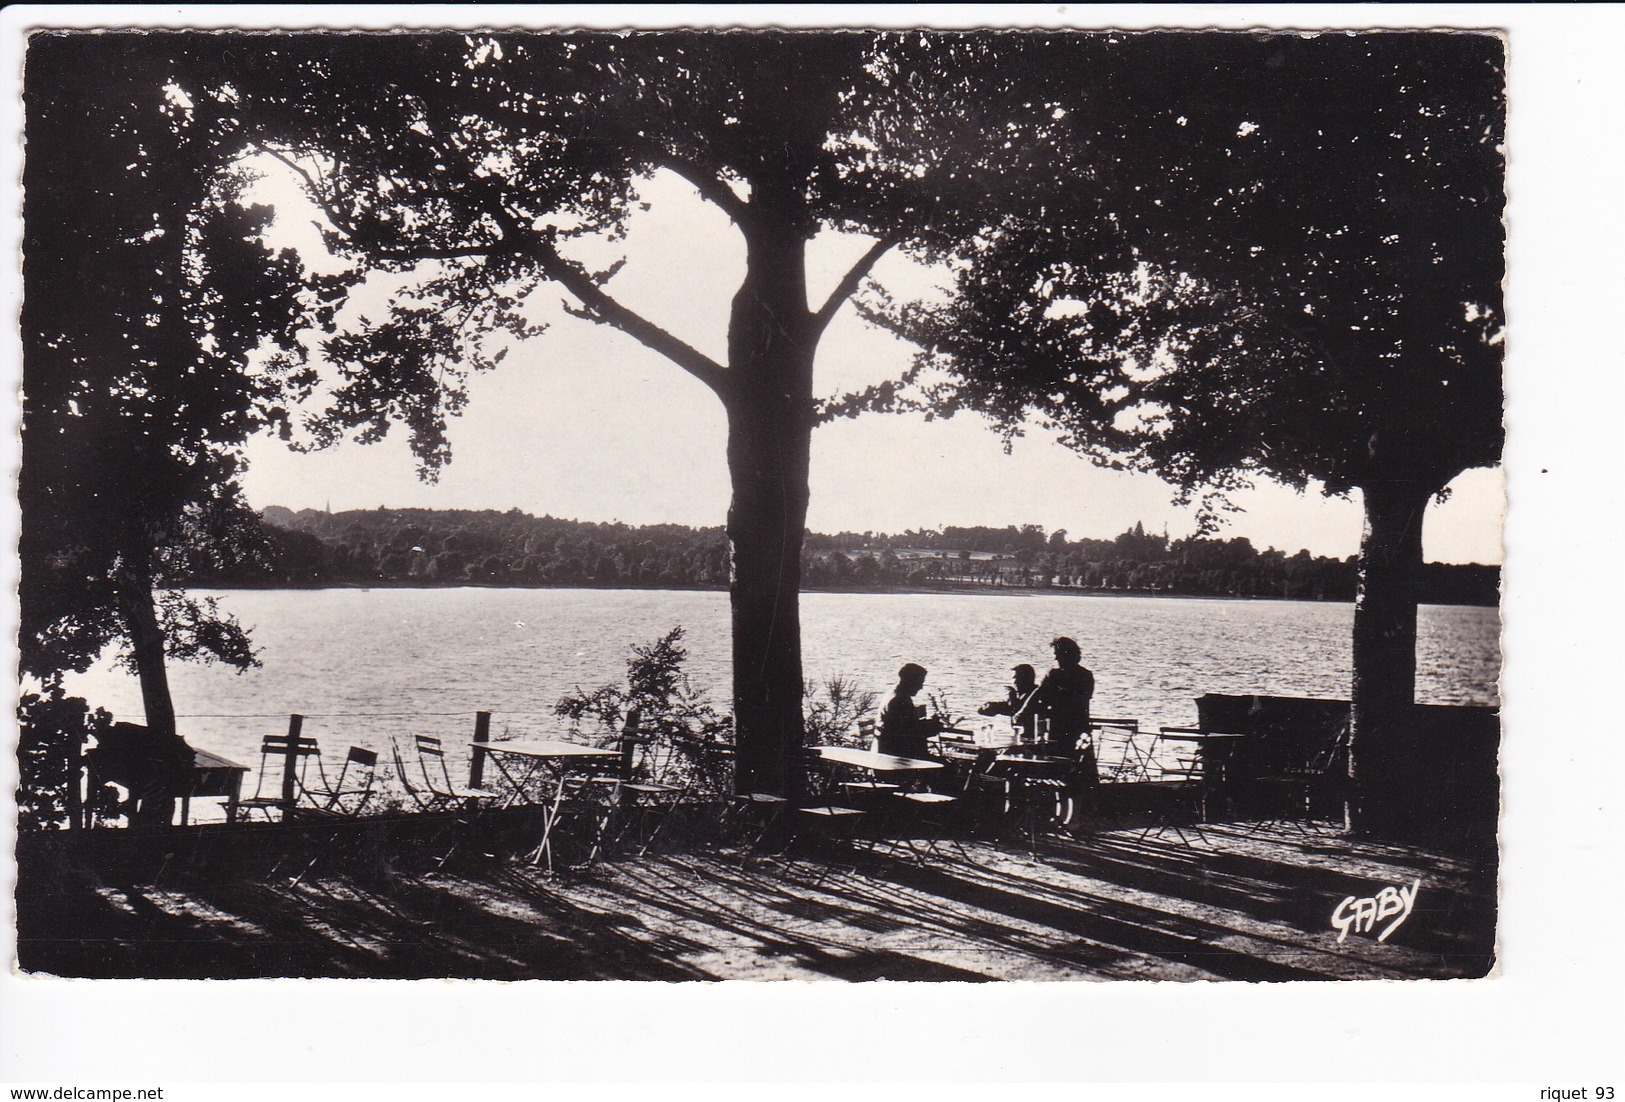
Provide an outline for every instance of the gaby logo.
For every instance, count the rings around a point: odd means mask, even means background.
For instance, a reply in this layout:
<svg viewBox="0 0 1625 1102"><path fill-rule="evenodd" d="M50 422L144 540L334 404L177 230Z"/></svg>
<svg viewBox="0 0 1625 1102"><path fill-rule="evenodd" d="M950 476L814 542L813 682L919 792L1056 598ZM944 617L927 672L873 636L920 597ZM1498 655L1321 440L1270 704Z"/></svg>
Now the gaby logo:
<svg viewBox="0 0 1625 1102"><path fill-rule="evenodd" d="M1348 896L1339 903L1331 917L1331 926L1338 931L1338 943L1343 942L1351 930L1358 933L1371 933L1379 923L1391 919L1377 935L1376 941L1383 942L1410 916L1419 892L1420 878L1410 885L1385 886L1373 896L1363 898Z"/></svg>

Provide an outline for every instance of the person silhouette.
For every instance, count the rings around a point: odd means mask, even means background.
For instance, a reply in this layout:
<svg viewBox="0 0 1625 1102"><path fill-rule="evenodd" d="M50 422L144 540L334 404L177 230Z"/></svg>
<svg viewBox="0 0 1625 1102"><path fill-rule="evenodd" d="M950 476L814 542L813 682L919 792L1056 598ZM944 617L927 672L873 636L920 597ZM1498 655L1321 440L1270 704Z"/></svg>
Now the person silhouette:
<svg viewBox="0 0 1625 1102"><path fill-rule="evenodd" d="M1075 826L1081 817L1088 814L1099 784L1098 766L1092 743L1085 741L1081 751L1078 744L1088 734L1091 718L1090 707L1095 685L1094 673L1081 664L1081 649L1076 641L1068 637L1056 637L1051 644L1056 662L1016 718L1018 723L1030 715L1036 717L1039 725L1040 747L1044 752L1074 758L1075 762L1066 779L1070 823Z"/></svg>
<svg viewBox="0 0 1625 1102"><path fill-rule="evenodd" d="M1091 718L1090 707L1095 685L1094 673L1081 664L1081 649L1076 641L1068 637L1057 637L1051 644L1056 663L1016 715L1018 726L1025 721L1040 721L1041 737L1054 752L1071 754L1076 750L1079 740L1088 733Z"/></svg>
<svg viewBox="0 0 1625 1102"><path fill-rule="evenodd" d="M1037 688L1035 668L1029 664L1022 663L1013 667L1014 682L1007 687L1005 699L988 701L978 708L978 714L984 716L1009 716L1014 720ZM1036 713L1029 713L1021 724L1016 725L1022 742L1034 742Z"/></svg>
<svg viewBox="0 0 1625 1102"><path fill-rule="evenodd" d="M917 663L907 663L899 669L899 680L893 695L882 709L877 742L880 753L924 759L929 756L929 739L943 728L940 720L925 718L923 705L916 705L913 698L923 688L928 671Z"/></svg>

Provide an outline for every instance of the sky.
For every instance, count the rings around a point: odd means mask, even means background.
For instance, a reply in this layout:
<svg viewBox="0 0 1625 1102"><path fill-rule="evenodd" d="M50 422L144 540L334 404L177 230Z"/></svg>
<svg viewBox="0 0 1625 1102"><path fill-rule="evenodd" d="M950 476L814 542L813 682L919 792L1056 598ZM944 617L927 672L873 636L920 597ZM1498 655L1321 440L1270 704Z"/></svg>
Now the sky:
<svg viewBox="0 0 1625 1102"><path fill-rule="evenodd" d="M303 455L268 437L250 443L244 488L251 505L340 510L386 507L509 509L587 521L714 526L724 523L729 495L724 411L706 387L620 331L567 315L558 305L564 293L544 286L531 300L532 317L550 325L542 336L516 344L502 366L472 379L469 406L449 429L453 460L432 486L420 480L401 432L374 446L350 443ZM1172 489L1153 476L1100 469L1057 443L1052 433L1034 426L1007 450L986 419L973 414L929 421L919 414L870 414L822 426L814 435L808 526L815 531L891 532L952 526L1036 524L1077 537L1108 538L1139 524L1179 539L1196 531L1194 508L1172 505ZM662 174L640 188L648 209L634 214L625 243L590 255L595 266L621 256L628 262L608 286L616 298L723 363L729 302L743 272L743 242L728 219L678 178ZM1357 552L1361 530L1360 503L1265 483L1235 498L1245 511L1231 516L1220 535L1247 537L1258 547L1344 558ZM1499 470L1478 470L1459 477L1446 504L1432 506L1424 527L1424 550L1430 561L1500 563L1504 491ZM826 332L815 361L815 392L828 397L899 376L912 359L912 346L867 324L847 305ZM287 176L269 164L251 199L272 202L280 211L273 238L314 257L319 248L308 211ZM809 300L817 304L870 242L859 236L823 234L809 248ZM898 297L930 295L936 283L932 274L895 252L882 259L873 276Z"/></svg>

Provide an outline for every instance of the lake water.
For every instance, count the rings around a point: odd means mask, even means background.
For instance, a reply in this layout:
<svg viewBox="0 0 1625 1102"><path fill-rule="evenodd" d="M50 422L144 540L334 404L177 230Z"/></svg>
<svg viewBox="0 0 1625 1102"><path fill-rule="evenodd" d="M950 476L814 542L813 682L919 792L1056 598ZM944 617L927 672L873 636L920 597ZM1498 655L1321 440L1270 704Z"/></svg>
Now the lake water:
<svg viewBox="0 0 1625 1102"><path fill-rule="evenodd" d="M677 624L685 627L691 680L726 711L729 697L728 601L726 593L685 591L442 588L237 591L221 594L224 605L252 630L264 667L239 674L224 668L171 663L170 675L181 731L192 743L256 767L261 735L285 732L289 713L305 714L304 733L318 738L331 757L353 742L387 752L389 735L438 734L449 742L472 737L474 711L492 711L493 736L538 737L562 730L551 706L565 693L623 679L630 644L652 641ZM918 661L931 670L927 686L961 716L1001 693L1013 663L1026 661L1042 672L1052 664L1047 640L1062 633L1077 638L1096 677L1095 715L1138 717L1144 726L1194 724L1196 697L1209 692L1348 697L1352 606L1336 603L1078 595L809 593L802 596L804 667L809 679L840 674L885 698L903 661ZM1500 666L1498 610L1424 605L1419 615L1418 700L1423 703L1494 705ZM134 678L107 666L70 680L70 689L123 718L141 722L140 694Z"/></svg>

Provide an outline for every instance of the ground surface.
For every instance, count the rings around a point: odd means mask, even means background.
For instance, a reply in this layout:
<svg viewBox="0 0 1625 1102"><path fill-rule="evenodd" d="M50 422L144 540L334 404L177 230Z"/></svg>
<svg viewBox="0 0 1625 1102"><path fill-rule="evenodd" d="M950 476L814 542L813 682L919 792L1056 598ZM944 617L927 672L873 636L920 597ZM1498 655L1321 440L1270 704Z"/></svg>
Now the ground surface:
<svg viewBox="0 0 1625 1102"><path fill-rule="evenodd" d="M556 877L510 858L464 854L437 871L392 858L363 875L344 868L249 862L227 870L176 852L142 875L34 860L19 862L19 964L26 970L74 976L209 977L305 976L688 980L741 979L933 980L1200 979L1267 980L1471 977L1486 974L1493 961L1495 894L1494 861L1347 839L1322 829L1205 827L1202 835L1106 828L1075 839L1048 838L1037 861L1020 842L947 848L923 864L902 848L881 847L854 868L844 862L748 860L726 846L604 861L583 874ZM1415 909L1384 942L1375 937L1393 918L1339 940L1331 918L1341 902L1418 882Z"/></svg>

